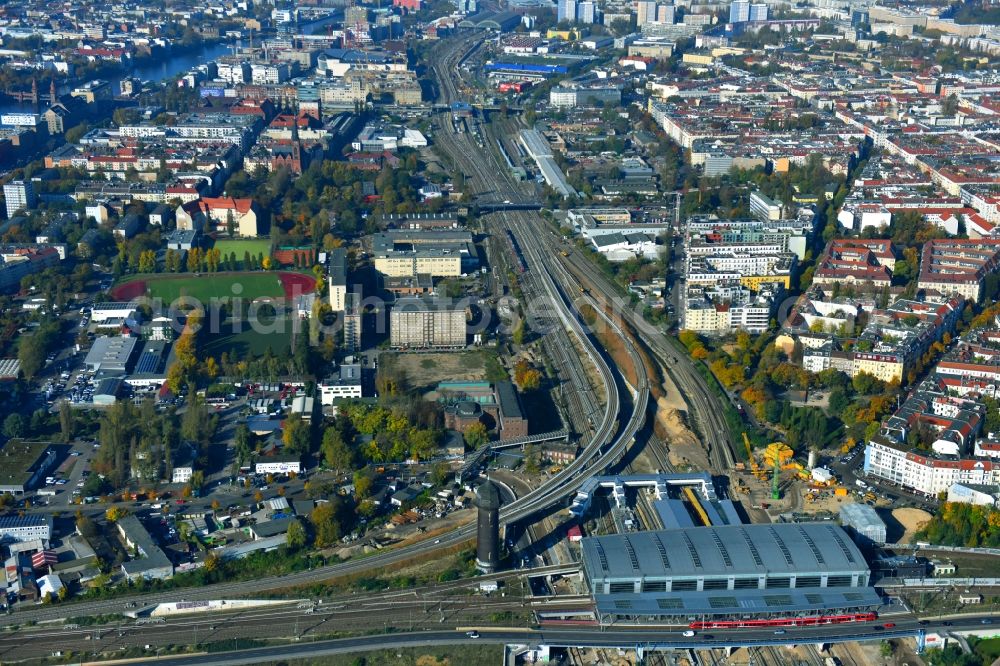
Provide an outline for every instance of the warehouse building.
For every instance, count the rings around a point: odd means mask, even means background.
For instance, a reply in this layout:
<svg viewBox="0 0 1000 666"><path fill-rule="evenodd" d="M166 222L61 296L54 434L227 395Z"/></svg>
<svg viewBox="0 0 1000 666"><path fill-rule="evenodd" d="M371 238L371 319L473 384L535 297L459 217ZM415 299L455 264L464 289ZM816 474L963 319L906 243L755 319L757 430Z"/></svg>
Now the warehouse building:
<svg viewBox="0 0 1000 666"><path fill-rule="evenodd" d="M119 532L125 544L137 557L122 564L122 571L128 581L133 582L139 580L168 579L173 576L173 565L165 553L153 540L150 534L138 519L132 514L119 519L116 524Z"/></svg>
<svg viewBox="0 0 1000 666"><path fill-rule="evenodd" d="M90 372L107 376L124 375L130 370L134 352L138 342L137 338L122 336L111 337L104 336L96 339L87 354L85 360L85 367Z"/></svg>
<svg viewBox="0 0 1000 666"><path fill-rule="evenodd" d="M868 612L880 606L880 597L869 584L870 570L862 554L841 527L829 524L806 523L763 525L734 525L686 528L583 538L583 571L592 592L600 623L685 623L701 619L718 620L762 619L836 613Z"/></svg>
<svg viewBox="0 0 1000 666"><path fill-rule="evenodd" d="M0 493L9 493L13 495L20 495L40 485L48 471L54 467L57 461L57 451L47 443L10 440L0 450Z"/></svg>

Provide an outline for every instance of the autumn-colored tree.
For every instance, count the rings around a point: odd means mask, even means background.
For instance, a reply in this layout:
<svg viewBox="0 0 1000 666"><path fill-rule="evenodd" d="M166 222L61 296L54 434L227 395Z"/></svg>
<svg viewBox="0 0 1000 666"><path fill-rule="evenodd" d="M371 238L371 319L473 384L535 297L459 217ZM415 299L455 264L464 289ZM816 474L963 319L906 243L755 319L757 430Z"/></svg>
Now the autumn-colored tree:
<svg viewBox="0 0 1000 666"><path fill-rule="evenodd" d="M464 437L467 444L474 449L478 448L489 441L489 435L485 425L480 422L476 422L465 430Z"/></svg>
<svg viewBox="0 0 1000 666"><path fill-rule="evenodd" d="M116 522L130 513L126 507L112 506L107 509L105 513L106 519L111 522Z"/></svg>
<svg viewBox="0 0 1000 666"><path fill-rule="evenodd" d="M514 370L514 380L523 391L532 390L536 389L540 386L541 372L534 368L525 359L520 359L515 363Z"/></svg>

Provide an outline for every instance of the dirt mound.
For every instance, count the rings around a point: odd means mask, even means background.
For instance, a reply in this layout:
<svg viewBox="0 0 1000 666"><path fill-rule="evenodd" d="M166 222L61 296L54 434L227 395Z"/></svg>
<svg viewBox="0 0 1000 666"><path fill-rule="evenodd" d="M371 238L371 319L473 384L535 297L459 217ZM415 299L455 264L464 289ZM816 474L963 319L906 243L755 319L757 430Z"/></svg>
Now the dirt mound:
<svg viewBox="0 0 1000 666"><path fill-rule="evenodd" d="M657 408L654 424L654 434L668 445L670 463L681 469L693 468L698 469L705 469L709 466L706 452L688 423L688 412L670 406L670 402L663 398L656 401Z"/></svg>
<svg viewBox="0 0 1000 666"><path fill-rule="evenodd" d="M899 508L891 511L889 517L883 516L887 525L887 541L891 543L898 543L905 544L910 542L917 531L921 529L925 523L932 518L931 514L921 509L913 508Z"/></svg>

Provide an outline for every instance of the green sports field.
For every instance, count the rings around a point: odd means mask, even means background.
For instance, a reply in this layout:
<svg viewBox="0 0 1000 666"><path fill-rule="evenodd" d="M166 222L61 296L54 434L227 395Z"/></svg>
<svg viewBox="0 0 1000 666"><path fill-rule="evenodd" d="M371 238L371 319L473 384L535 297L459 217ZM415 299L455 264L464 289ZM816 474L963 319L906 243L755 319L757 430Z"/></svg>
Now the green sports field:
<svg viewBox="0 0 1000 666"><path fill-rule="evenodd" d="M223 259L228 258L230 254L235 254L237 262L242 264L245 253L249 252L251 256L256 257L260 255L267 257L270 253L271 241L267 239L239 239L235 240L217 240L214 245L214 249L218 249Z"/></svg>
<svg viewBox="0 0 1000 666"><path fill-rule="evenodd" d="M222 331L216 334L210 334L204 345L203 353L207 356L219 357L225 351L231 358L245 359L263 355L268 348L276 357L290 351L291 339L291 326L289 322L284 328L277 328L275 332L264 333L255 331L250 326L245 325L246 330L237 333L227 330L228 326L224 326Z"/></svg>
<svg viewBox="0 0 1000 666"><path fill-rule="evenodd" d="M160 298L165 303L171 303L182 296L191 297L207 304L213 297L223 299L236 296L250 300L260 297L283 297L284 291L279 275L274 273L246 274L205 274L180 277L165 277L158 279L149 279L145 282L149 298Z"/></svg>

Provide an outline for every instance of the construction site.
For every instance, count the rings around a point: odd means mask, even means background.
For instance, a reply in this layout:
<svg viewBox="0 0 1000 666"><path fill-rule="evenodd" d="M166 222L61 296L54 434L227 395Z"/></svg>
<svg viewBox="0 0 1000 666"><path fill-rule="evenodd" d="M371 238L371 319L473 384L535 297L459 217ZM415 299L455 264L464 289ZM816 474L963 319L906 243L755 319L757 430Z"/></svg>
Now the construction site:
<svg viewBox="0 0 1000 666"><path fill-rule="evenodd" d="M745 432L742 438L746 449L748 463L736 463L734 472L730 477L734 499L742 500L748 513L763 511L771 516L791 512L824 513L836 513L844 502L853 501L851 489L841 483L832 470L817 465L817 454L811 450L805 465L795 460L793 451L787 444L776 442L769 444L760 451L755 451ZM859 500L874 506L877 499L874 493L854 491Z"/></svg>

